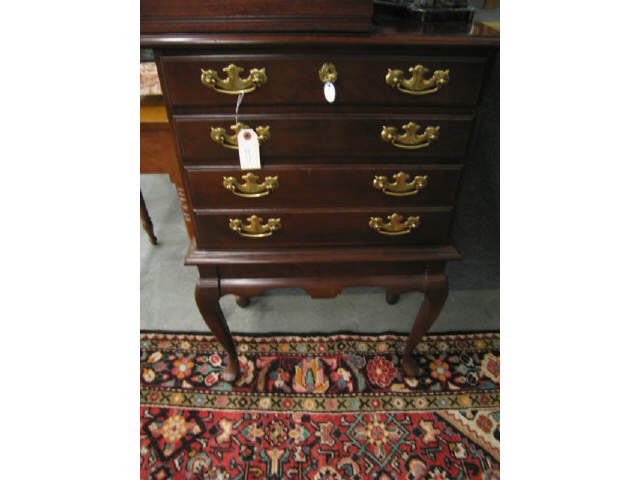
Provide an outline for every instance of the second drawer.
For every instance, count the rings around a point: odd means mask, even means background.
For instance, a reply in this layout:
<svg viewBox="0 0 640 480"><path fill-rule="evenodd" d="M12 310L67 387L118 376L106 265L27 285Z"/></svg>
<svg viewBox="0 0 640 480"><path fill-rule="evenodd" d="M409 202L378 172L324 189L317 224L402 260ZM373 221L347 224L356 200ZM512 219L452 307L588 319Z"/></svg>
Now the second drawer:
<svg viewBox="0 0 640 480"><path fill-rule="evenodd" d="M399 165L374 167L357 165L348 165L301 167L270 167L259 170L245 171L232 169L187 170L193 208L197 209L220 208L255 208L349 206L360 207L406 205L453 205L462 166L448 164L428 166Z"/></svg>
<svg viewBox="0 0 640 480"><path fill-rule="evenodd" d="M240 116L240 123L255 130L261 139L260 155L264 165L273 164L273 159L285 157L299 159L318 157L360 157L371 158L387 157L419 159L428 158L462 158L465 154L471 131L473 115L420 114L411 112L402 114L356 114L352 113L332 114L248 114ZM238 127L232 115L189 115L175 117L175 129L181 154L185 164L233 164L238 162L237 131Z"/></svg>

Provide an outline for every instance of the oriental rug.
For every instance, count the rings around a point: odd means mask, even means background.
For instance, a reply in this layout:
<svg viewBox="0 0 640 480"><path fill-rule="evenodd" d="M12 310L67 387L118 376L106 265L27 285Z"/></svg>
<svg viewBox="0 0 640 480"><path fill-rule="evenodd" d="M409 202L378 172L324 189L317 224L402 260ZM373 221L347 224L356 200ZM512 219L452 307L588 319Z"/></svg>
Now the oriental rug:
<svg viewBox="0 0 640 480"><path fill-rule="evenodd" d="M419 377L405 377L401 371L400 359L406 337L397 335L363 335L235 337L242 373L233 385L220 379L224 364L224 351L211 335L141 334L141 447L140 466L142 479L245 480L253 479L328 480L427 480L499 479L499 334L428 335L415 351L423 372Z"/></svg>

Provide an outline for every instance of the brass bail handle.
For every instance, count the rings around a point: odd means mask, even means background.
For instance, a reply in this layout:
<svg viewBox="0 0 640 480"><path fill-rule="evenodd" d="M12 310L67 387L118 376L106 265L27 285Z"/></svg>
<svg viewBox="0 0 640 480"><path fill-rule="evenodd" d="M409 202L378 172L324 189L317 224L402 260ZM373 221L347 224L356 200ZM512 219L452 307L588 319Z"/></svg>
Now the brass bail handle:
<svg viewBox="0 0 640 480"><path fill-rule="evenodd" d="M383 126L380 136L385 141L389 142L396 148L413 150L428 147L440 137L440 126L426 126L422 132L419 132L422 127L414 122L410 122L402 126L404 133L400 134L396 126Z"/></svg>
<svg viewBox="0 0 640 480"><path fill-rule="evenodd" d="M227 177L223 177L223 187L226 189L231 191L234 195L245 198L256 198L263 197L268 195L279 186L278 180L278 176L267 176L262 183L257 183L260 177L250 172L241 177L244 183L239 182L235 177L231 176Z"/></svg>
<svg viewBox="0 0 640 480"><path fill-rule="evenodd" d="M412 95L423 95L436 93L449 82L450 74L450 70L438 70L434 71L431 77L427 79L424 77L429 74L429 69L419 64L409 68L410 78L405 78L403 70L397 69L393 69L389 68L384 80L390 87L395 88L401 92Z"/></svg>
<svg viewBox="0 0 640 480"><path fill-rule="evenodd" d="M369 226L378 233L383 235L394 236L405 235L410 233L420 225L420 216L410 216L405 221L403 216L396 213L394 213L386 218L390 221L385 223L381 217L370 217Z"/></svg>
<svg viewBox="0 0 640 480"><path fill-rule="evenodd" d="M230 126L231 133L228 133L224 127L211 127L210 136L211 140L222 145L224 147L230 149L238 150L238 135L241 130L249 129L250 127L243 123L237 122L236 124ZM260 146L271 138L270 128L269 124L264 126L257 126L255 130Z"/></svg>
<svg viewBox="0 0 640 480"><path fill-rule="evenodd" d="M421 176L415 176L413 180L408 182L410 175L402 171L393 175L394 182L390 182L387 176L375 176L373 182L373 187L380 190L387 195L401 197L414 195L418 194L420 190L424 189L427 185L427 175Z"/></svg>
<svg viewBox="0 0 640 480"><path fill-rule="evenodd" d="M229 228L242 236L252 238L262 238L270 236L282 227L280 218L268 218L267 223L263 225L263 219L255 214L246 219L248 223L244 224L240 218L229 218Z"/></svg>
<svg viewBox="0 0 640 480"><path fill-rule="evenodd" d="M201 69L201 83L206 86L211 88L220 93L232 95L238 95L242 93L251 93L268 81L265 68L252 68L247 76L242 79L241 75L245 70L245 68L230 64L221 70L228 75L223 79L216 70L210 69L209 70Z"/></svg>

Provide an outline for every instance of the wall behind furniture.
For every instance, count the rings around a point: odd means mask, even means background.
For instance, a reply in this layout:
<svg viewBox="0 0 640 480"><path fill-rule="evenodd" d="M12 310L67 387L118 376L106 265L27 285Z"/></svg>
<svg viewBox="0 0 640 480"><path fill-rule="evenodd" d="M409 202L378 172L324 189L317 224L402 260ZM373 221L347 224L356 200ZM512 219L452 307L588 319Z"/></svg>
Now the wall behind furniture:
<svg viewBox="0 0 640 480"><path fill-rule="evenodd" d="M479 109L478 129L476 138L463 173L463 181L456 216L453 227L453 241L463 255L462 262L450 262L447 267L451 289L495 289L499 287L500 220L499 216L500 174L500 78L499 53L490 68L490 74L485 87L485 98Z"/></svg>

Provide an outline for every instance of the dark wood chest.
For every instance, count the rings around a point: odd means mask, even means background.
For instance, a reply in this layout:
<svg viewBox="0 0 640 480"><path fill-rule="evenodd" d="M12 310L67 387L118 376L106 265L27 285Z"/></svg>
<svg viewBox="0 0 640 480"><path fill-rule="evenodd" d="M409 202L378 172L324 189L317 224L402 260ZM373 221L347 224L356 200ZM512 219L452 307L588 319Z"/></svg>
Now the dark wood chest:
<svg viewBox="0 0 640 480"><path fill-rule="evenodd" d="M377 286L387 289L387 301L394 302L400 293L416 289L426 294L404 355L405 373L417 373L410 352L438 315L447 296L446 261L461 258L450 237L462 169L474 139L474 127L487 69L497 48L497 37L480 31L451 34L409 34L383 28L369 34L235 34L167 36L147 35L142 40L154 48L177 148L194 235L186 263L197 266L201 274L195 297L205 320L230 353L230 379L237 370L234 346L218 305L219 296L236 293L240 305L266 288L303 287L312 297L332 297L348 286ZM240 128L253 128L260 140L261 169L240 170L236 134ZM335 102L329 103L322 92L327 79L335 85ZM242 91L243 97L236 115L237 98Z"/></svg>

